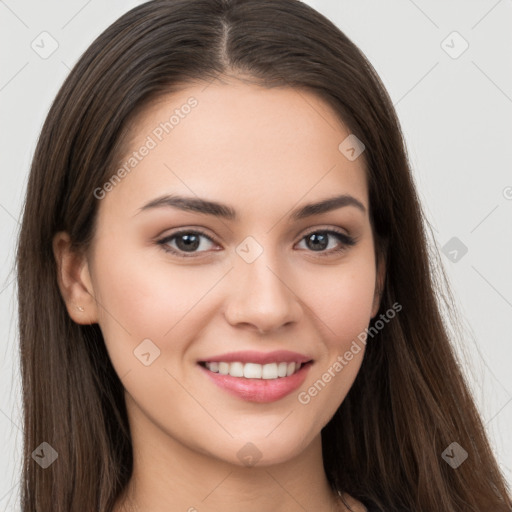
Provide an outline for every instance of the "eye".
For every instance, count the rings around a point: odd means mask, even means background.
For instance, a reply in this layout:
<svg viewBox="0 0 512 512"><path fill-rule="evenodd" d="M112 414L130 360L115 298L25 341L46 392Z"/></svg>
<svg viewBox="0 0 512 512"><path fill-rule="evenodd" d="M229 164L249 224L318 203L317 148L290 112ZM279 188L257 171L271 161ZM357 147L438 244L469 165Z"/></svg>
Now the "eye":
<svg viewBox="0 0 512 512"><path fill-rule="evenodd" d="M211 237L210 237L200 230L184 230L172 234L158 241L157 243L162 246L165 251L169 252L181 257L189 257L194 256L194 253L200 248L204 248L205 243L201 243L201 238L205 239L209 242L214 243ZM175 248L170 244L175 243Z"/></svg>
<svg viewBox="0 0 512 512"><path fill-rule="evenodd" d="M350 247L356 244L356 240L352 237L342 232L335 230L317 230L309 233L302 238L300 242L305 241L307 247L312 249L313 252L317 252L321 256L328 256L339 253L346 250ZM324 250L329 247L329 242L333 237L337 239L340 245L327 251Z"/></svg>
<svg viewBox="0 0 512 512"><path fill-rule="evenodd" d="M207 252L209 243L215 244L212 238L200 230L181 230L165 237L157 242L165 251L181 257L193 257L202 252ZM321 256L328 256L339 253L356 244L356 240L352 237L340 231L332 230L320 230L312 231L303 237L300 242L305 241L307 248ZM332 238L337 239L339 246L326 250L329 246ZM205 239L207 242L203 244L201 239Z"/></svg>

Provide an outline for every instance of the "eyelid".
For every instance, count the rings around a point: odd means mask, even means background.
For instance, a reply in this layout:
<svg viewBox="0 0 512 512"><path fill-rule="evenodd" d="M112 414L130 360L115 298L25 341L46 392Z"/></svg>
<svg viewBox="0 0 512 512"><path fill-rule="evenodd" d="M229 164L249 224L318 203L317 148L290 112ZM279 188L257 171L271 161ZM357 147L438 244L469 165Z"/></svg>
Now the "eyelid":
<svg viewBox="0 0 512 512"><path fill-rule="evenodd" d="M322 228L315 227L300 237L299 243L303 241L308 236L315 233L326 233L331 236L336 235L341 245L341 247L324 251L305 251L311 254L316 254L317 257L323 257L327 258L339 255L346 251L351 247L357 244L359 238L348 234L340 230L340 228Z"/></svg>
<svg viewBox="0 0 512 512"><path fill-rule="evenodd" d="M191 234L191 233L205 237L207 239L214 244L218 245L214 238L203 230L202 228L195 228L181 228L161 238L156 241L157 244L162 246L165 251L178 256L179 257L196 257L194 258L200 257L201 254L209 252L207 251L202 251L194 253L187 253L183 251L179 251L173 248L166 248L166 243L178 236L184 234Z"/></svg>
<svg viewBox="0 0 512 512"><path fill-rule="evenodd" d="M334 232L341 235L345 236L352 239L351 235L342 230L344 229L343 228L332 226L322 226L318 227L316 226L314 227L309 229L301 236L300 240L306 236L313 233L320 232Z"/></svg>
<svg viewBox="0 0 512 512"><path fill-rule="evenodd" d="M326 233L331 236L338 235L338 239L342 246L336 249L332 249L325 251L308 251L320 257L328 257L343 252L358 242L358 238L348 234L338 227L319 227L317 226L310 229L302 235L294 245L303 241L308 236L315 233ZM165 251L180 257L185 257L200 258L202 254L206 254L211 251L203 251L187 253L184 251L180 251L173 248L166 248L166 243L182 234L196 234L204 237L214 244L219 245L214 237L205 232L202 228L194 227L186 227L184 228L179 228L171 233L157 240L156 243L162 246Z"/></svg>

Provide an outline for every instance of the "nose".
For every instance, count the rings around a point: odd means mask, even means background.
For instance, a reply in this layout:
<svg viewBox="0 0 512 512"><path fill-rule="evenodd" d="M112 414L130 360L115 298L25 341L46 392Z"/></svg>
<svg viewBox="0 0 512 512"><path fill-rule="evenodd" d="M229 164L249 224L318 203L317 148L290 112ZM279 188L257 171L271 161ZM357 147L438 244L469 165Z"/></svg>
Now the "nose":
<svg viewBox="0 0 512 512"><path fill-rule="evenodd" d="M300 320L303 310L302 306L289 273L283 271L276 264L274 259L270 257L270 251L264 251L253 263L248 263L239 257L236 261L235 267L231 272L227 303L225 310L225 317L230 324L236 327L246 327L263 334L276 331L284 327L296 323Z"/></svg>

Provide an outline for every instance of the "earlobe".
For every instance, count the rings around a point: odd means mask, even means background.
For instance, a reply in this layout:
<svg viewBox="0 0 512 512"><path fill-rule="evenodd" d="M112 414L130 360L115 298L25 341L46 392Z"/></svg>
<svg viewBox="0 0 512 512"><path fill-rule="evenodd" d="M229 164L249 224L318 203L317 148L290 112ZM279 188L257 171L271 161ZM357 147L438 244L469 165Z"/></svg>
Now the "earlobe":
<svg viewBox="0 0 512 512"><path fill-rule="evenodd" d="M66 305L69 315L76 323L86 325L97 323L97 305L94 296L94 292L90 275L88 262L85 254L72 249L71 241L69 235L65 232L58 232L53 239L53 251L57 268L57 279L59 288Z"/></svg>

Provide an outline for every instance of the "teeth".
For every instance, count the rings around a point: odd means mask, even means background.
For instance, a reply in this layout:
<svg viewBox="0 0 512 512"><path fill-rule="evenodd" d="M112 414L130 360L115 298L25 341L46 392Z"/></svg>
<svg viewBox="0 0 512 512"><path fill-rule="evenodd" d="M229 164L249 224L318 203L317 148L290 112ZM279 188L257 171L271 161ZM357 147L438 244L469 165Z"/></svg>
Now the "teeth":
<svg viewBox="0 0 512 512"><path fill-rule="evenodd" d="M235 377L244 377L250 379L265 379L270 380L290 376L297 372L302 366L300 363L290 362L271 363L262 365L255 363L248 363L244 364L240 362L205 362L206 368L213 372L223 375L229 375Z"/></svg>
<svg viewBox="0 0 512 512"><path fill-rule="evenodd" d="M286 362L283 362L278 364L277 373L278 373L278 377L285 377L287 373L287 366L288 366Z"/></svg>
<svg viewBox="0 0 512 512"><path fill-rule="evenodd" d="M230 367L229 363L224 362L220 362L219 364L218 362L218 372L223 375L228 375L229 373L229 367ZM211 371L215 371L210 367L209 368L209 363L206 363L207 368L211 370Z"/></svg>
<svg viewBox="0 0 512 512"><path fill-rule="evenodd" d="M263 369L262 365L258 364L248 363L243 366L243 375L245 378L249 378L253 379L262 377L262 373Z"/></svg>
<svg viewBox="0 0 512 512"><path fill-rule="evenodd" d="M244 365L240 362L234 362L230 364L229 371L229 375L233 376L234 377L243 377L244 375Z"/></svg>
<svg viewBox="0 0 512 512"><path fill-rule="evenodd" d="M270 363L272 364L267 364L262 366L262 378L265 379L275 379L279 377L278 370L278 364L276 363Z"/></svg>

